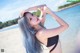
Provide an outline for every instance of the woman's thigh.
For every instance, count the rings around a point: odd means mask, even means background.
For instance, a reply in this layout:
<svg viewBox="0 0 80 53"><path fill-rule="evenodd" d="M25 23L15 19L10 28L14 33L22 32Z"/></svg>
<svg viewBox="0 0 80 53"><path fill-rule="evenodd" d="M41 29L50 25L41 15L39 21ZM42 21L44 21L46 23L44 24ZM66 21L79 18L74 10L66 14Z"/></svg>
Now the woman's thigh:
<svg viewBox="0 0 80 53"><path fill-rule="evenodd" d="M50 52L52 53L62 53L61 42L59 41L57 45L53 51Z"/></svg>

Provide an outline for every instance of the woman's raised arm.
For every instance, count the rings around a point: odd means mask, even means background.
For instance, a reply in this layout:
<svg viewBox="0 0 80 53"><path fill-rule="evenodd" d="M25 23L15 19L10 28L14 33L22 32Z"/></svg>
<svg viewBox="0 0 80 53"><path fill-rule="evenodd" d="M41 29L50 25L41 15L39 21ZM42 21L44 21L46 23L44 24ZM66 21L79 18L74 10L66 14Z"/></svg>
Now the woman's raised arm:
<svg viewBox="0 0 80 53"><path fill-rule="evenodd" d="M28 8L28 9L22 11L20 17L22 17L25 11L26 12L32 11L35 10L39 10L37 9L47 5L44 4L42 5L40 5Z"/></svg>
<svg viewBox="0 0 80 53"><path fill-rule="evenodd" d="M44 4L42 5L40 5L28 8L26 11L38 10L38 8L40 8L47 5Z"/></svg>
<svg viewBox="0 0 80 53"><path fill-rule="evenodd" d="M50 14L54 19L55 17L55 19L60 25L61 26L68 27L69 25L63 20L58 16L50 9L47 7L46 9L46 13Z"/></svg>
<svg viewBox="0 0 80 53"><path fill-rule="evenodd" d="M45 35L46 38L47 36L47 38L55 36L61 33L69 27L69 25L63 20L54 13L47 7L46 8L46 13L50 14L54 19L55 17L55 20L61 25L59 27L48 29L42 31L41 30L39 34L41 35Z"/></svg>

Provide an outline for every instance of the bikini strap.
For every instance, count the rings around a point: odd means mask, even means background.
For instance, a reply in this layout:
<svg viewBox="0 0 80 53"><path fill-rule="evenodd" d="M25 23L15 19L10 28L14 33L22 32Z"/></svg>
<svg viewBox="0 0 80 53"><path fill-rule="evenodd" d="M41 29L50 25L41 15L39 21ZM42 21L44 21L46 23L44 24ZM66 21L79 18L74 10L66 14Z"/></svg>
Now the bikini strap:
<svg viewBox="0 0 80 53"><path fill-rule="evenodd" d="M50 51L50 52L55 49L58 43L59 42L55 43L55 45Z"/></svg>

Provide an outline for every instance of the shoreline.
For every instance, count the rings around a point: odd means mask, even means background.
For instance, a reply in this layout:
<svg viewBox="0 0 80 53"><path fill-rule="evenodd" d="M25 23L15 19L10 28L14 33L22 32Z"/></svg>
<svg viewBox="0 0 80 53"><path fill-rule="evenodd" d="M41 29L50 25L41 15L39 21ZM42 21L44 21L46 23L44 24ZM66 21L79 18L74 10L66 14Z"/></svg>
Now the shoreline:
<svg viewBox="0 0 80 53"><path fill-rule="evenodd" d="M18 26L18 24L14 24L16 25L13 25L0 29L0 32L2 32L12 29L17 28L13 26Z"/></svg>
<svg viewBox="0 0 80 53"><path fill-rule="evenodd" d="M59 12L66 9L79 5L80 5L80 3L76 3L78 4L74 4L67 7L62 8L57 10L57 12Z"/></svg>

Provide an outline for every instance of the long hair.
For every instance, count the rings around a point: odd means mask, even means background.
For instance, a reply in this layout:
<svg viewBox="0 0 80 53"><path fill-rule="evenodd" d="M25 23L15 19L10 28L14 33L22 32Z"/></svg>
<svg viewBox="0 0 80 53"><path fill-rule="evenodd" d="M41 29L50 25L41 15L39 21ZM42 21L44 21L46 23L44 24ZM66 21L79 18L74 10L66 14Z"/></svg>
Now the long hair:
<svg viewBox="0 0 80 53"><path fill-rule="evenodd" d="M27 18L26 19L26 14L31 12L25 12L23 16L23 17L18 20L18 23L21 29L21 32L22 30L24 37L23 35L24 39L24 43L26 50L27 53L41 53L42 49L42 46L40 42L36 37L37 36L35 36L38 31L36 30L32 27L30 25ZM45 28L41 23L39 25Z"/></svg>

